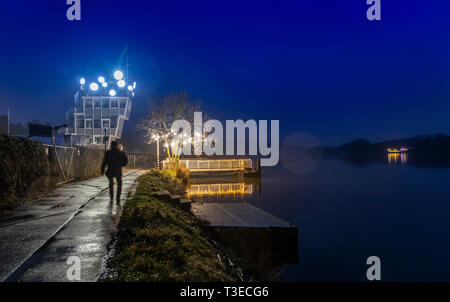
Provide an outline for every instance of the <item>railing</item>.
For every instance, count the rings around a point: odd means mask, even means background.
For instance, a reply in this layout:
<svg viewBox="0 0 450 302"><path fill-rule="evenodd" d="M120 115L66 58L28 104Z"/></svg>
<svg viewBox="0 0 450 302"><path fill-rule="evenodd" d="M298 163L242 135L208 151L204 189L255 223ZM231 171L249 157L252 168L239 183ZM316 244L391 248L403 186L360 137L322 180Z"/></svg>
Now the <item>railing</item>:
<svg viewBox="0 0 450 302"><path fill-rule="evenodd" d="M179 160L180 167L190 170L192 172L222 171L237 171L254 170L253 161L250 159L194 159ZM167 159L162 162L163 164L163 169L169 168L169 163Z"/></svg>

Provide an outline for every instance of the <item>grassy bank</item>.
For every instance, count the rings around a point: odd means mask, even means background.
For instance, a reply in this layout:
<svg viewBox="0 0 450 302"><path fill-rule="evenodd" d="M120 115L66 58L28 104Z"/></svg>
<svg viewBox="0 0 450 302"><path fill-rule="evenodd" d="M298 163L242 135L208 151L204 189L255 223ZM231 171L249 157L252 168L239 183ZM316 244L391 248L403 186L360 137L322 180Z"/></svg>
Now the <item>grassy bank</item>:
<svg viewBox="0 0 450 302"><path fill-rule="evenodd" d="M152 171L139 177L135 195L125 204L120 224L115 254L108 264L109 275L105 281L235 281L234 277L219 260L218 251L204 238L202 222L190 214L150 195L155 191L166 190L174 194L183 194L185 185L168 172Z"/></svg>

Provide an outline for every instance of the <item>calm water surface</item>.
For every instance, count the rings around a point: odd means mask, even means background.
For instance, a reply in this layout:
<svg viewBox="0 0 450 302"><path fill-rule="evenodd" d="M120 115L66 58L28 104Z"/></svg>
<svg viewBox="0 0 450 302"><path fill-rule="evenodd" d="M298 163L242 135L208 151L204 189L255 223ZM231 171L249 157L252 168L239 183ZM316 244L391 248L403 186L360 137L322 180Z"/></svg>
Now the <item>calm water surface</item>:
<svg viewBox="0 0 450 302"><path fill-rule="evenodd" d="M390 160L383 164L374 163L361 166L357 166L338 160L324 160L315 168L304 174L296 174L286 169L281 164L274 168L265 168L262 175L260 195L254 185L250 194L247 188L233 187L235 194L230 195L210 196L202 199L208 202L248 202L298 226L298 243L299 263L283 267L281 279L285 281L366 281L366 258L373 255L381 258L382 281L450 281L450 184L450 169L431 169L409 166L407 162ZM239 194L245 189L247 194Z"/></svg>

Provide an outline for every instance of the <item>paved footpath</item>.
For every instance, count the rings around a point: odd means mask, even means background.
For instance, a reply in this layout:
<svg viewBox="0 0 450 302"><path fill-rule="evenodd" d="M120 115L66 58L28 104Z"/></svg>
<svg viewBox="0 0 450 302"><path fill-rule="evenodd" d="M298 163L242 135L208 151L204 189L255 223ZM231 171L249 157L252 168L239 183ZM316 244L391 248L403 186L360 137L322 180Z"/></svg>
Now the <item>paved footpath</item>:
<svg viewBox="0 0 450 302"><path fill-rule="evenodd" d="M49 195L32 202L20 208L0 216L0 281L69 281L66 276L69 268L73 267L73 263L67 264L68 257L78 256L81 261L81 281L97 281L103 269L103 262L107 253L107 245L110 241L119 221L122 208L109 202L108 182L105 175L91 179L67 184L56 189ZM135 187L135 180L144 171L132 170L127 170L124 175L122 195L122 206L128 194L132 192Z"/></svg>

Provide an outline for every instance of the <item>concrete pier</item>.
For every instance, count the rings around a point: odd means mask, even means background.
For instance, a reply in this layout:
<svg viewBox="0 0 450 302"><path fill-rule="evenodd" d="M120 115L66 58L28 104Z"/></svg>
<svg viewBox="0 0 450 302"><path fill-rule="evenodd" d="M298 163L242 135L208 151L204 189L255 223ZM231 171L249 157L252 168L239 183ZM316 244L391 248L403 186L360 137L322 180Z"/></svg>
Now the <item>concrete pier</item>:
<svg viewBox="0 0 450 302"><path fill-rule="evenodd" d="M196 216L208 221L210 226L237 227L242 227L265 228L271 227L286 228L296 228L295 226L279 218L248 203L191 203L192 211Z"/></svg>
<svg viewBox="0 0 450 302"><path fill-rule="evenodd" d="M264 279L266 274L270 274L273 268L287 264L297 263L299 261L298 252L298 228L291 224L265 211L247 203L192 203L191 210L197 217L207 220L209 222L208 227L210 234L219 241L245 263L249 269Z"/></svg>

